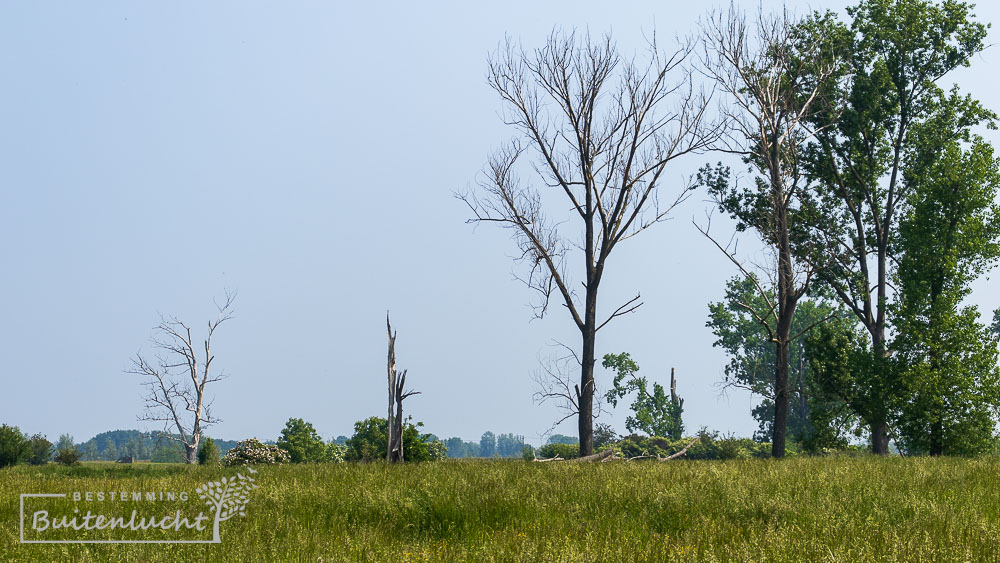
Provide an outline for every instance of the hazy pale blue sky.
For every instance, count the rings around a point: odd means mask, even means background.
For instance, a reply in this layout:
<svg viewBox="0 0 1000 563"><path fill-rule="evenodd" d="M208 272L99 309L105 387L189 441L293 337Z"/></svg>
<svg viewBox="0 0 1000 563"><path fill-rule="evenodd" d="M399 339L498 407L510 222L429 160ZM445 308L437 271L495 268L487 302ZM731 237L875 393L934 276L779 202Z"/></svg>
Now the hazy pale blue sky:
<svg viewBox="0 0 1000 563"><path fill-rule="evenodd" d="M122 373L137 350L150 351L148 339L161 314L175 315L202 331L225 287L238 290L235 318L216 333L216 363L232 376L210 389L221 423L208 432L222 438L276 437L288 417L306 418L327 438L351 433L353 421L385 412L385 311L389 309L399 334L396 353L413 386L424 393L407 401L406 410L438 435L477 439L483 431L523 433L532 442L558 416L553 407L533 405L531 374L556 338L579 345L568 315L557 306L546 320L530 322L532 294L511 276L514 245L502 230L466 226L467 210L451 194L473 182L490 152L514 134L499 120L500 100L485 82L486 58L506 33L530 47L541 45L552 27L612 31L624 52L635 51L654 28L664 44L675 34L688 35L705 10L694 2L557 2L431 3L261 2L99 3L4 2L0 7L0 353L0 421L54 437L68 431L80 441L108 428L154 428L135 421L143 406L139 378ZM617 248L600 298L606 312L641 291L645 306L601 331L597 353L629 351L649 377L664 382L676 366L687 428L709 427L742 435L753 433L752 398L738 391L721 398L716 387L725 362L705 324L708 301L720 299L733 267L689 223L709 206L698 193L663 224ZM974 66L948 78L998 110L996 47L975 58ZM1000 305L996 282L979 281L972 299L988 312ZM679 187L684 176L717 155L688 157L671 171ZM976 9L981 21L995 21L999 9L987 3ZM604 419L624 432L621 410ZM727 235L732 227L717 219L712 228ZM847 2L810 4L840 10ZM575 435L575 421L556 431Z"/></svg>

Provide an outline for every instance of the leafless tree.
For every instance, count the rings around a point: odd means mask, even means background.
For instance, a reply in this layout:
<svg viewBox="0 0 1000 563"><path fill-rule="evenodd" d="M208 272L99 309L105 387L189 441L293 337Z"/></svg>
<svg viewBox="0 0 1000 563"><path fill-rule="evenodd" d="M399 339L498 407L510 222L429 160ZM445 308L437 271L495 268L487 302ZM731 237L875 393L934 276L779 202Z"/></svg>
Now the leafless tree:
<svg viewBox="0 0 1000 563"><path fill-rule="evenodd" d="M150 340L157 351L153 361L138 352L126 372L144 377L143 385L150 391L145 400L145 411L139 420L163 422L165 436L181 443L186 451L187 464L197 463L197 453L201 436L207 427L220 421L211 411L211 403L206 396L206 386L227 377L223 371L213 372L212 339L218 327L232 317L232 306L237 293L227 291L223 304L215 303L219 314L208 322L207 334L201 346L197 345L189 326L174 317L162 317Z"/></svg>
<svg viewBox="0 0 1000 563"><path fill-rule="evenodd" d="M580 391L579 384L573 382L572 369L579 369L580 363L579 358L571 348L561 343L556 343L559 347L564 348L568 353L560 357L552 356L538 359L539 366L532 376L537 389L532 398L537 404L553 403L561 415L541 437L548 436L560 423L580 414ZM604 412L600 394L595 392L592 417L596 419Z"/></svg>
<svg viewBox="0 0 1000 563"><path fill-rule="evenodd" d="M388 399L387 462L404 462L404 456L402 436L403 427L402 404L404 399L419 393L415 391L404 391L407 370L397 371L394 347L397 333L392 329L387 311L388 353L387 364L388 386Z"/></svg>
<svg viewBox="0 0 1000 563"><path fill-rule="evenodd" d="M684 65L694 46L688 42L665 54L652 39L647 63L641 64L631 57L621 57L610 35L594 41L589 35L553 32L543 47L530 52L508 40L488 62L488 82L505 104L505 122L518 132L516 139L490 157L478 188L458 195L473 212L472 223L495 223L510 230L528 272L519 278L541 297L534 305L537 318L546 314L551 295L556 292L581 335L578 417L581 456L593 454L593 424L595 345L597 332L613 319L635 311L641 304L639 294L599 319L598 292L610 254L619 243L666 219L671 210L688 196L691 183L671 180L667 165L680 156L709 148L718 136L718 127L704 117L711 98L695 88L690 71ZM581 277L583 296L578 295L570 275L570 260L575 250L582 252ZM530 158L534 181L522 180L520 162ZM658 199L663 185L679 183L664 205ZM550 213L569 208L569 219ZM559 200L543 205L543 197Z"/></svg>
<svg viewBox="0 0 1000 563"><path fill-rule="evenodd" d="M822 98L826 83L837 68L836 55L825 51L822 37L806 37L787 12L772 17L759 12L756 21L748 23L745 13L732 6L727 12L714 13L702 22L702 70L725 95L722 110L729 127L724 150L741 155L758 173L751 188L740 187L729 177L728 170L705 171L703 178L720 207L739 221L741 228L753 228L774 251L775 261L773 275L777 294L773 302L755 276L751 277L768 309L760 311L747 307L754 318L767 330L770 341L776 345L776 372L773 377L775 410L772 456L783 457L785 450L788 404L788 371L789 345L797 337L790 334L796 304L807 291L815 270L812 261L797 259L803 247L810 243L795 220L810 207L800 164L803 145L814 133L806 126L812 114L826 107ZM711 239L747 277L751 271L728 248ZM708 227L698 227L709 239Z"/></svg>

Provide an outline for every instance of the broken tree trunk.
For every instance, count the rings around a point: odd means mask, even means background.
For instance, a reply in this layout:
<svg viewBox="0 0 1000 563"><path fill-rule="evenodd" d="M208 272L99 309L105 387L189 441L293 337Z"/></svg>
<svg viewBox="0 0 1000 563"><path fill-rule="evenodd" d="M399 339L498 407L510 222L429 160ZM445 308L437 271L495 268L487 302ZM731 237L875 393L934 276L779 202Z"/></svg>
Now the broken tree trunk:
<svg viewBox="0 0 1000 563"><path fill-rule="evenodd" d="M403 400L408 397L420 393L415 391L404 391L406 369L400 372L396 368L396 362L394 348L396 333L392 330L387 311L388 350L387 369L389 401L388 406L387 453L387 462L403 462L404 458L402 433L403 429Z"/></svg>
<svg viewBox="0 0 1000 563"><path fill-rule="evenodd" d="M396 427L394 417L394 408L396 404L396 363L395 359L394 346L396 334L392 331L388 311L387 313L388 349L387 367L388 387L388 412L387 419L388 423L387 434L387 461L395 461L394 451Z"/></svg>

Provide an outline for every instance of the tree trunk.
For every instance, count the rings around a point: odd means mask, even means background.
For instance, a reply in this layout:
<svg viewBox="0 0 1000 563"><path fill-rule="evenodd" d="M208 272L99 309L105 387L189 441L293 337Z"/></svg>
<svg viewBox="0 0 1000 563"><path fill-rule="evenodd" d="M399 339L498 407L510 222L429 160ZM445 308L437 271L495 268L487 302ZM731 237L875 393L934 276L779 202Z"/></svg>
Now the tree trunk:
<svg viewBox="0 0 1000 563"><path fill-rule="evenodd" d="M198 448L197 443L192 444L184 444L186 452L187 464L198 464L197 454Z"/></svg>
<svg viewBox="0 0 1000 563"><path fill-rule="evenodd" d="M577 389L579 412L578 430L579 434L579 457L594 455L593 442L593 406L595 390L594 371L597 324L596 317L597 290L603 266L599 264L595 269L589 269L589 281L586 292L585 303L584 325L581 330L582 334L581 380L579 389Z"/></svg>
<svg viewBox="0 0 1000 563"><path fill-rule="evenodd" d="M871 436L872 446L872 453L878 455L889 455L889 439L888 424L885 422L879 422L872 425L872 432Z"/></svg>
<svg viewBox="0 0 1000 563"><path fill-rule="evenodd" d="M776 201L775 206L775 214L777 221L778 258L777 285L778 292L777 301L778 313L775 333L776 345L776 356L774 394L775 415L772 427L772 457L781 458L785 457L788 410L788 372L791 325L798 298L795 288L795 280L792 265L792 256L787 223L787 209ZM772 178L773 183L781 180ZM776 195L781 195L781 191L776 191ZM779 203L784 197L778 197Z"/></svg>
<svg viewBox="0 0 1000 563"><path fill-rule="evenodd" d="M779 343L775 345L777 349L774 394L774 413L772 445L772 457L781 458L785 456L787 428L788 400L788 343L786 339L779 336Z"/></svg>
<svg viewBox="0 0 1000 563"><path fill-rule="evenodd" d="M584 329L583 334L583 347L580 388L576 391L578 395L579 415L578 425L579 437L579 456L583 457L593 455L593 414L595 349L596 331Z"/></svg>
<svg viewBox="0 0 1000 563"><path fill-rule="evenodd" d="M871 434L871 452L876 455L889 455L889 429L886 413L872 413ZM885 384L889 376L886 372L886 363L882 360L887 357L883 322L877 321L871 331L873 342L873 351L878 361L876 365L879 372L876 376L877 380ZM884 304L884 299L880 289L880 303ZM879 319L883 319L883 313L880 307Z"/></svg>

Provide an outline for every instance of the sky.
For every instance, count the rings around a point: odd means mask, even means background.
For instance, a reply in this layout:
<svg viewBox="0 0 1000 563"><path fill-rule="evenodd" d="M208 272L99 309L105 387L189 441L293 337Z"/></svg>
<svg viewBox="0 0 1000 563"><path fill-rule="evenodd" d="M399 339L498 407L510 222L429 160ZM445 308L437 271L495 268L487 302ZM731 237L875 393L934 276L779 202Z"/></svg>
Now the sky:
<svg viewBox="0 0 1000 563"><path fill-rule="evenodd" d="M290 416L310 421L325 439L352 433L353 422L386 412L386 311L398 331L397 360L418 395L406 400L405 410L436 435L477 440L484 431L520 434L535 445L560 415L555 406L534 403L532 374L560 341L579 347L579 336L564 308L555 306L545 319L532 321L532 293L513 277L515 245L504 230L466 224L470 212L453 195L474 184L490 154L516 134L501 120L502 103L485 81L487 57L507 35L532 49L555 28L611 32L623 53L635 53L654 30L662 45L692 34L707 8L691 3L649 2L534 2L430 3L263 2L93 3L5 2L0 7L0 420L50 437L70 432L79 442L107 429L160 429L136 418L144 411L140 377L124 373L132 357L153 352L149 340L162 314L186 321L200 340L226 289L238 291L234 317L219 328L213 341L214 364L230 376L208 388L221 422L207 432L214 437L275 439ZM662 223L615 249L602 290L600 310L607 313L639 292L645 304L635 313L617 320L599 333L597 355L627 351L641 367L640 374L666 385L675 367L687 426L750 437L756 427L749 393L719 390L726 359L705 324L709 301L718 301L736 268L693 227L712 205L698 192ZM948 79L1000 111L995 69L1000 57L993 46ZM699 166L722 157L707 153L686 158L670 169L665 194L674 193ZM971 298L987 314L1000 305L996 282L978 280ZM598 419L624 432L625 404ZM799 14L811 7L841 10L848 2L788 4ZM996 21L1000 8L984 3L975 10L981 21ZM712 231L729 235L733 225L716 214ZM598 385L606 388L612 375L598 367ZM575 420L555 430L575 436ZM740 245L753 257L750 237Z"/></svg>

